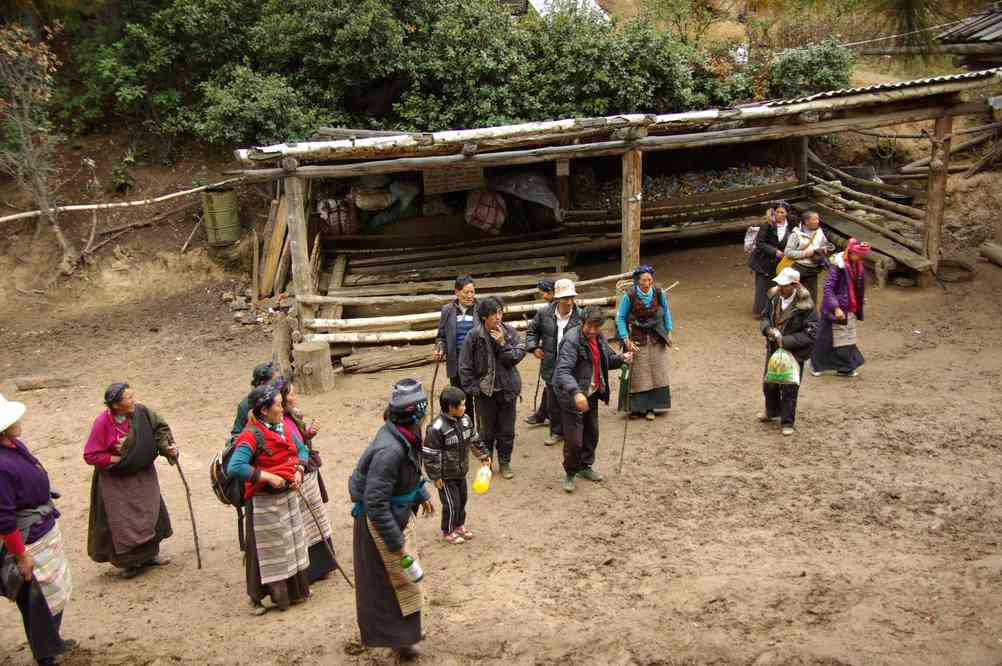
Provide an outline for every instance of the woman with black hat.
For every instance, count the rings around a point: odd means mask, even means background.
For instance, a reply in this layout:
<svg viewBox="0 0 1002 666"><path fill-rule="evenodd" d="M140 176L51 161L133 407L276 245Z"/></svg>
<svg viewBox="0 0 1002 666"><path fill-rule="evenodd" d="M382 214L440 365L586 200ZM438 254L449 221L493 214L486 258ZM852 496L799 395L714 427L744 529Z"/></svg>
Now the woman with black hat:
<svg viewBox="0 0 1002 666"><path fill-rule="evenodd" d="M384 415L384 423L361 456L349 480L349 492L353 505L354 529L353 552L357 614L362 644L369 647L386 647L394 649L401 658L412 659L418 656L417 644L421 639L422 590L419 584L406 576L402 565L405 556L418 561L411 520L420 505L427 516L434 512L430 494L421 475L422 426L428 407L428 398L418 380L406 379L395 385Z"/></svg>
<svg viewBox="0 0 1002 666"><path fill-rule="evenodd" d="M252 372L252 379L251 383L252 389L267 384L277 378L281 377L279 370L273 362L270 361L256 365ZM238 405L234 422L231 431L231 436L237 436L244 430L250 410L249 397L245 396Z"/></svg>
<svg viewBox="0 0 1002 666"><path fill-rule="evenodd" d="M143 566L166 565L171 559L159 555L159 543L172 535L172 529L166 505L161 495L155 461L162 454L172 465L179 455L170 427L151 409L136 402L134 392L128 383L121 382L110 385L104 395L105 410L95 419L84 452L84 461L95 468L92 482L88 537L88 553L92 560L99 563L108 562L122 570L123 577L131 578L139 574Z"/></svg>
<svg viewBox="0 0 1002 666"><path fill-rule="evenodd" d="M72 590L71 578L57 521L59 514L51 500L58 495L51 491L48 475L39 460L33 456L21 440L22 432L20 421L26 410L24 403L8 401L0 394L0 563L0 592L15 601L21 613L24 629L33 656L39 665L55 664L55 657L72 649L77 642L61 639L60 631L63 612ZM11 560L16 566L12 571Z"/></svg>

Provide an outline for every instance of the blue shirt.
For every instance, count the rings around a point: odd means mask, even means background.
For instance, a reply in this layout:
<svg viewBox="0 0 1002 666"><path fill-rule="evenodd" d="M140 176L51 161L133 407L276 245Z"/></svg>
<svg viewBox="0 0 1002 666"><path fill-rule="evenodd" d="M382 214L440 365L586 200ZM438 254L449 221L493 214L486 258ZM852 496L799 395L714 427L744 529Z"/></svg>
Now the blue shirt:
<svg viewBox="0 0 1002 666"><path fill-rule="evenodd" d="M629 315L631 308L629 294L624 294L619 304L616 315L616 319L617 331L621 339L625 340L628 336L627 324ZM663 311L663 319L666 331L671 332L672 328L672 322L671 315L666 296L663 290L659 289L657 294ZM648 292L646 300L637 286L636 291L639 298L648 306L653 295Z"/></svg>

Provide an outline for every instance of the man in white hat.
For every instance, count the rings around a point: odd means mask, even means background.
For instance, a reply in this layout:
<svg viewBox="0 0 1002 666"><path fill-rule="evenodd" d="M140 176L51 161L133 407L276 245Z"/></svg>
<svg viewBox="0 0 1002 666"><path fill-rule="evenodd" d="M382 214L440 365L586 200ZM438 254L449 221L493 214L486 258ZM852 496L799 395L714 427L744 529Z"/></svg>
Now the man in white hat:
<svg viewBox="0 0 1002 666"><path fill-rule="evenodd" d="M760 329L767 342L766 364L773 353L781 347L792 353L800 366L800 376L802 381L805 361L811 356L816 338L818 320L813 301L807 289L800 284L800 274L793 268L789 267L782 270L774 279L777 285L769 291L769 299L761 315ZM795 434L796 408L800 385L782 385L762 382L765 399L765 411L758 416L761 422L780 421L784 437Z"/></svg>
<svg viewBox="0 0 1002 666"><path fill-rule="evenodd" d="M561 419L561 409L552 386L552 382L559 349L566 333L581 325L582 318L580 308L575 304L576 292L574 283L569 279L560 279L555 282L553 301L547 306L536 311L534 318L528 325L526 349L540 360L540 374L545 384L543 399L547 405L547 412L550 417L550 432L543 442L547 446L552 446L563 441L563 429Z"/></svg>

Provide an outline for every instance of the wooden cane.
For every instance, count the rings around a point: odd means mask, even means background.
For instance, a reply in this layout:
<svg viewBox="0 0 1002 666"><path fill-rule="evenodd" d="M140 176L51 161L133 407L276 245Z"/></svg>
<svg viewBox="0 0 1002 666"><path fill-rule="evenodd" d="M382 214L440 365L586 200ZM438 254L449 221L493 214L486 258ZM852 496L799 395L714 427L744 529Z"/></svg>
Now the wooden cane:
<svg viewBox="0 0 1002 666"><path fill-rule="evenodd" d="M335 567L342 575L351 588L354 589L354 586L341 566L331 545L324 536L323 531L320 525L319 519L313 508L303 494L301 488L297 487L296 491L303 503L309 511L314 521L321 536L321 539L325 546L334 563Z"/></svg>
<svg viewBox="0 0 1002 666"><path fill-rule="evenodd" d="M628 425L631 417L630 406L630 392L629 388L630 378L630 365L623 365L625 369L621 375L620 389L622 392L624 381L626 385L625 410L625 415L626 419L624 423L623 436L619 461L617 475L621 475L622 471L625 453L625 449L628 433Z"/></svg>
<svg viewBox="0 0 1002 666"><path fill-rule="evenodd" d="M434 406L436 401L435 390L439 368L441 364L441 361L436 361L431 388L431 393L429 397L430 421L434 421Z"/></svg>
<svg viewBox="0 0 1002 666"><path fill-rule="evenodd" d="M190 488L178 459L173 461L176 466L186 492L186 498L192 526L195 550L196 551L197 567L200 571L202 567L202 562L200 553L199 540L196 522L192 504Z"/></svg>

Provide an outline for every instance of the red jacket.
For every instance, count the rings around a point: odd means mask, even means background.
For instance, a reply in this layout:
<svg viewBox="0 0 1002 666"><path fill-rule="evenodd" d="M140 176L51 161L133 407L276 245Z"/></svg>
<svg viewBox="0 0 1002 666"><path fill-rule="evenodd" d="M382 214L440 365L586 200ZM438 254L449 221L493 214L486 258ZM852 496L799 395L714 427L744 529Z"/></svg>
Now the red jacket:
<svg viewBox="0 0 1002 666"><path fill-rule="evenodd" d="M290 481L294 480L296 470L303 465L298 457L296 444L288 431L283 437L273 430L248 422L243 432L238 436L236 444L239 447L246 447L257 453L254 462L255 472L251 479L245 483L244 498L248 499L271 486L260 479L260 471L269 472ZM264 445L261 450L257 450L257 441L253 429L259 429L264 436Z"/></svg>

